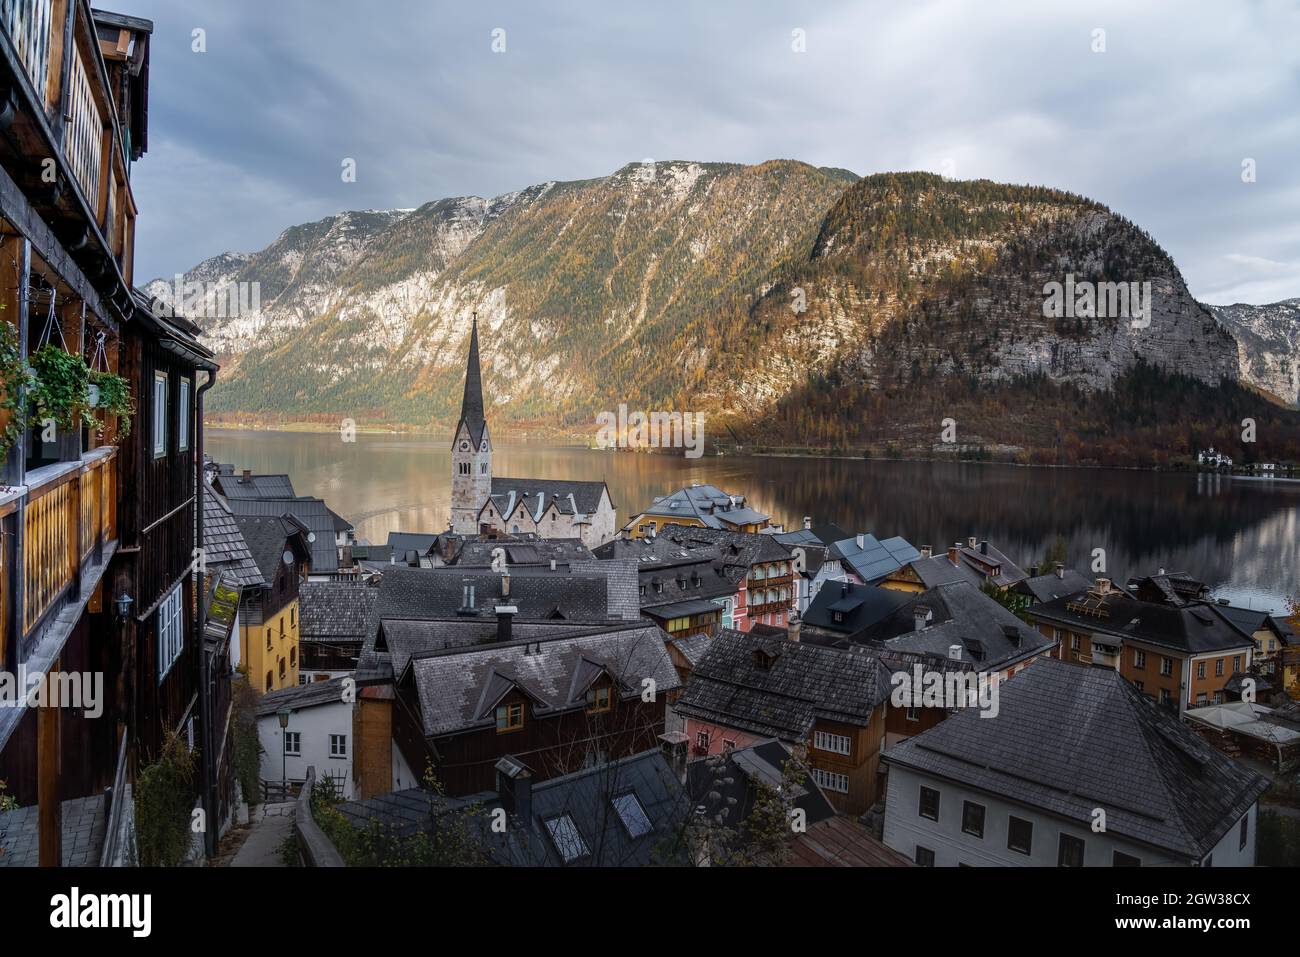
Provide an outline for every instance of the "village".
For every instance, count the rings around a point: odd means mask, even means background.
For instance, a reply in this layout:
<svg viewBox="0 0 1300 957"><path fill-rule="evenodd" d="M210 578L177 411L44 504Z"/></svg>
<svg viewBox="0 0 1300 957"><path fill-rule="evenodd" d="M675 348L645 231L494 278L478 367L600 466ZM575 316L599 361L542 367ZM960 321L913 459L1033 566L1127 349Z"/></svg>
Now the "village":
<svg viewBox="0 0 1300 957"><path fill-rule="evenodd" d="M1231 867L1298 863L1300 848L1300 608L1271 613L1238 606L1179 569L1134 568L1112 578L1004 552L977 527L952 528L949 541L916 542L808 517L785 529L740 489L690 484L638 502L615 502L602 479L497 475L480 357L495 350L472 317L459 418L450 442L452 491L445 527L396 530L380 543L358 538L344 503L301 494L290 474L266 474L206 454L204 399L222 372L198 325L138 290L134 267L137 208L130 169L148 150L149 20L92 9L84 0L4 4L0 46L0 269L0 673L0 868L180 865L350 867L398 864L493 866ZM1233 463L1211 448L1200 464L1229 470Z"/></svg>

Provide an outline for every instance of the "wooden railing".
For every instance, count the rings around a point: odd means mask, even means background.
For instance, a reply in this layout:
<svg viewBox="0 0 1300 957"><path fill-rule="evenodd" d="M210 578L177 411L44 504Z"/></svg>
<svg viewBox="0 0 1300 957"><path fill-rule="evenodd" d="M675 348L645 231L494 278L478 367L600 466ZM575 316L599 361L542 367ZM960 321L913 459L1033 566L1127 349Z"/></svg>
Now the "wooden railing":
<svg viewBox="0 0 1300 957"><path fill-rule="evenodd" d="M69 470L29 492L24 514L24 544L22 557L24 573L23 634L30 632L80 575L83 563L91 556L97 546L115 537L115 510L112 497L115 452L100 452L78 468Z"/></svg>
<svg viewBox="0 0 1300 957"><path fill-rule="evenodd" d="M53 0L0 0L0 20L28 74L38 95L44 100L48 82L53 22Z"/></svg>
<svg viewBox="0 0 1300 957"><path fill-rule="evenodd" d="M79 51L72 58L70 81L69 120L65 128L64 153L91 209L97 209L100 195L101 160L103 145L104 122L95 100L86 66Z"/></svg>

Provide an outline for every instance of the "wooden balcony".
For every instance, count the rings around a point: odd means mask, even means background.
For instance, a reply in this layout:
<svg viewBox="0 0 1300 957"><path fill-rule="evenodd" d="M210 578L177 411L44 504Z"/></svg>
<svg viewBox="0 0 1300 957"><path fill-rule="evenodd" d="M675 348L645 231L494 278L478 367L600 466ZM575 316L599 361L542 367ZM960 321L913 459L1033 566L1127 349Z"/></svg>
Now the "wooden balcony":
<svg viewBox="0 0 1300 957"><path fill-rule="evenodd" d="M53 0L0 0L0 21L11 38L19 58L25 68L35 90L43 96L49 85L54 19Z"/></svg>

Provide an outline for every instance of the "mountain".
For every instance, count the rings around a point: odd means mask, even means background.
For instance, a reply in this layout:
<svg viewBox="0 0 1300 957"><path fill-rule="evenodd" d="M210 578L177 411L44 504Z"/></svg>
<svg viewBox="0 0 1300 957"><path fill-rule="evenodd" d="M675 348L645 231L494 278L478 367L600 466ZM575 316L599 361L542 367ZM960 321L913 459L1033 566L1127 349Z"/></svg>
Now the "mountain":
<svg viewBox="0 0 1300 957"><path fill-rule="evenodd" d="M1300 406L1300 297L1266 305L1238 304L1208 307L1218 320L1233 332L1241 346L1240 365L1240 378L1293 407Z"/></svg>
<svg viewBox="0 0 1300 957"><path fill-rule="evenodd" d="M1073 390L1079 401L1128 389L1135 371L1150 369L1211 392L1236 383L1238 343L1210 312L1192 298L1171 258L1137 226L1085 197L1045 188L947 180L923 172L868 176L783 160L754 165L683 162L632 164L600 179L542 184L496 198L446 198L409 211L349 212L289 229L260 253L216 256L183 277L222 292L257 283L261 299L233 316L186 309L225 364L207 407L219 415L338 423L342 418L446 429L455 422L471 313L480 315L486 391L494 424L591 430L596 411L629 408L705 411L747 444L927 446L941 419L914 407L960 388L974 396L962 441L1034 449L1051 439L1033 405L990 417L992 396L1025 387ZM1045 288L1068 279L1075 283L1150 283L1150 321L1044 315ZM169 283L155 282L149 292L174 299Z"/></svg>

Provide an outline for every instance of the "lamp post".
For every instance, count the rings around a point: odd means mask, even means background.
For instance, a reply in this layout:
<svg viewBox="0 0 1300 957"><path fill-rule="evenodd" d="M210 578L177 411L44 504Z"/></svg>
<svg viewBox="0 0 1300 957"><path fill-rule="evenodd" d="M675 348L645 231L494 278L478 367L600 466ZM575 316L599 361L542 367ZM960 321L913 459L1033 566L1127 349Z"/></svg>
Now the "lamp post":
<svg viewBox="0 0 1300 957"><path fill-rule="evenodd" d="M287 796L287 735L286 731L291 713L291 709L285 708L277 711L277 714L282 732L282 795Z"/></svg>

